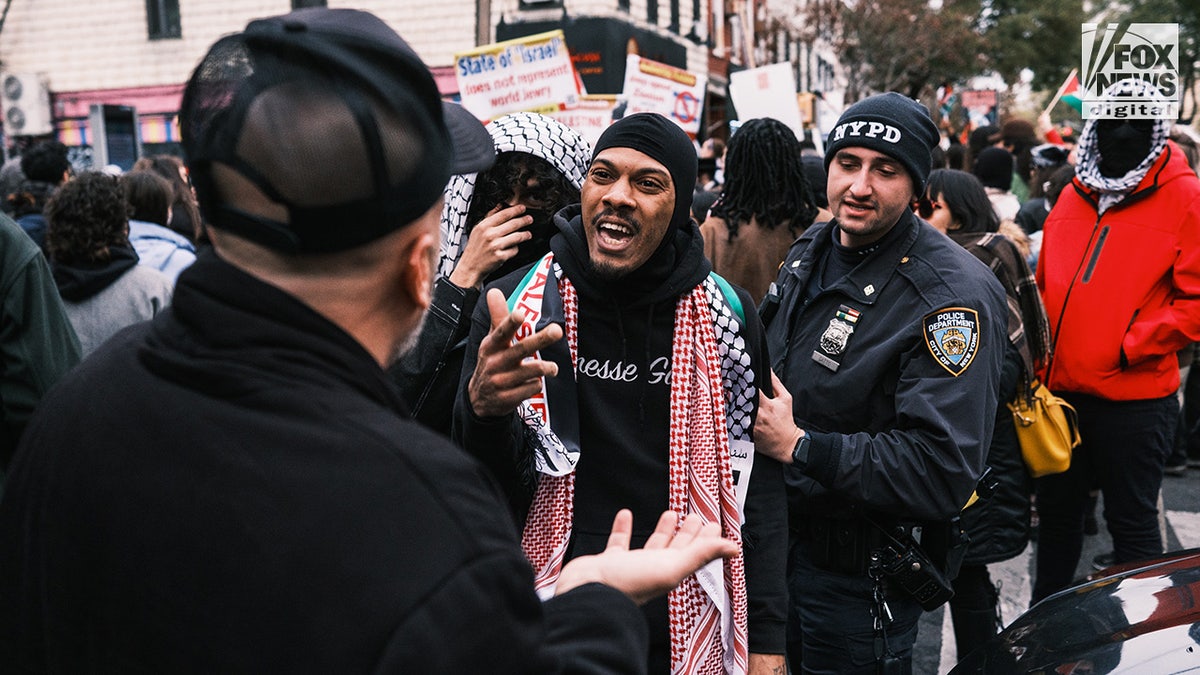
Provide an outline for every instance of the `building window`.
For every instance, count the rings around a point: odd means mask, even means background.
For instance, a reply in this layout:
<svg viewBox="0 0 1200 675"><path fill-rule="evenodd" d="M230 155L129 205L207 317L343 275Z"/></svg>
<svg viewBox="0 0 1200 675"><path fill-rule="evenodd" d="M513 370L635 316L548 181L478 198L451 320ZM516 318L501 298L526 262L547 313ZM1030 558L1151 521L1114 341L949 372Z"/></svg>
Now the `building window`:
<svg viewBox="0 0 1200 675"><path fill-rule="evenodd" d="M181 37L180 9L178 0L146 0L148 35L150 40L177 38Z"/></svg>
<svg viewBox="0 0 1200 675"><path fill-rule="evenodd" d="M327 7L327 0L292 0L291 3L292 9L297 9L315 7Z"/></svg>
<svg viewBox="0 0 1200 675"><path fill-rule="evenodd" d="M626 12L630 12L630 0L618 0L617 4L618 6L618 10Z"/></svg>
<svg viewBox="0 0 1200 675"><path fill-rule="evenodd" d="M561 9L563 6L563 0L519 0L518 8L524 10L549 9Z"/></svg>

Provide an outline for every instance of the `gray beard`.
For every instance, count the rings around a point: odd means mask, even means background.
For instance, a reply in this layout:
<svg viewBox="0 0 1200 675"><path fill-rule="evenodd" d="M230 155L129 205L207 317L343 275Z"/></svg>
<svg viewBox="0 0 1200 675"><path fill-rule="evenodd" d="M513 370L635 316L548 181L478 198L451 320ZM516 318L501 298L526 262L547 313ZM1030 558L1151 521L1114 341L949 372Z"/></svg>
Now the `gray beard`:
<svg viewBox="0 0 1200 675"><path fill-rule="evenodd" d="M413 349L416 345L425 324L426 319L428 315L428 310L422 313L417 325L412 331L398 340L392 351L392 356L388 364L389 367Z"/></svg>

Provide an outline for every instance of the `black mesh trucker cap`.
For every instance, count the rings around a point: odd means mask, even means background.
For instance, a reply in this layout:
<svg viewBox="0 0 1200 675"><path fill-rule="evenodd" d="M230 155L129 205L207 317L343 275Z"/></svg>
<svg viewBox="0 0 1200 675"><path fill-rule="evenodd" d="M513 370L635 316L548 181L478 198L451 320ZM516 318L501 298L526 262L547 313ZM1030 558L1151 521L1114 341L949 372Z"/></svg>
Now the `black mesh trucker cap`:
<svg viewBox="0 0 1200 675"><path fill-rule="evenodd" d="M385 23L369 13L347 9L312 8L251 22L242 33L227 36L214 44L194 72L185 89L180 117L183 147L206 223L285 253L332 253L369 243L415 220L437 201L452 173L473 173L489 167L495 156L488 132L464 108L441 102L432 76L417 54Z"/></svg>

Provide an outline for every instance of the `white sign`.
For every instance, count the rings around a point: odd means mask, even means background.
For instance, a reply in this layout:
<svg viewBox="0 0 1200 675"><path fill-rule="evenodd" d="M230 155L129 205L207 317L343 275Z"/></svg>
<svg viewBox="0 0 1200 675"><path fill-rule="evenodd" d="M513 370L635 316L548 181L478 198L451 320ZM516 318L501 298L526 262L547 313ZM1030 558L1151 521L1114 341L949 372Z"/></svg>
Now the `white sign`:
<svg viewBox="0 0 1200 675"><path fill-rule="evenodd" d="M581 91L562 32L557 30L545 33L488 45L455 55L455 71L462 105L480 119L486 121L511 112L556 109L575 103Z"/></svg>
<svg viewBox="0 0 1200 675"><path fill-rule="evenodd" d="M773 118L785 124L792 129L798 138L803 139L803 125L797 97L795 77L790 63L785 62L731 73L728 89L739 119L743 121L756 118Z"/></svg>
<svg viewBox="0 0 1200 675"><path fill-rule="evenodd" d="M576 105L568 106L561 110L550 112L548 115L576 131L593 147L605 129L612 124L614 111L619 102L617 95L583 95L579 99Z"/></svg>
<svg viewBox="0 0 1200 675"><path fill-rule="evenodd" d="M626 115L642 112L655 112L670 118L693 138L699 133L707 78L696 74L632 54L627 57L623 94L627 102Z"/></svg>

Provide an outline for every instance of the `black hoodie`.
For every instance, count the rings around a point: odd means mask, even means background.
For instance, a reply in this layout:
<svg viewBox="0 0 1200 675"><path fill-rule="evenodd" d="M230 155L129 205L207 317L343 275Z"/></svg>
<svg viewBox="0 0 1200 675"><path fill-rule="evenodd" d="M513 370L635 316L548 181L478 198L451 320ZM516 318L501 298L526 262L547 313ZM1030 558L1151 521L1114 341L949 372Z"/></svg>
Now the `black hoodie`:
<svg viewBox="0 0 1200 675"><path fill-rule="evenodd" d="M555 219L559 232L550 241L551 252L578 294L577 385L581 455L576 469L573 535L567 559L603 551L616 511L630 507L634 516L633 546L640 546L653 530L659 515L668 505L669 376L676 302L708 277L711 267L703 253L702 239L694 221L668 230L665 240L642 267L617 280L602 279L592 269L579 204L561 210ZM744 529L749 607L751 652L782 653L786 591L782 566L786 553L785 501L779 464L758 455L749 484ZM478 418L470 409L465 386L475 368L479 344L491 325L482 302L474 314L456 417L456 439L494 470L508 494L519 521L532 500L532 476L520 422L515 414L500 418ZM750 296L740 288L736 290L747 313L746 346L757 371L757 382L769 381L764 336ZM667 647L665 600L646 605L651 628L651 661ZM524 277L528 267L491 284L509 296ZM560 366L559 378L570 374Z"/></svg>
<svg viewBox="0 0 1200 675"><path fill-rule="evenodd" d="M133 248L128 245L109 247L110 257L106 260L70 265L66 265L56 261L50 261L54 279L62 298L71 302L80 302L100 293L136 265L139 259Z"/></svg>
<svg viewBox="0 0 1200 675"><path fill-rule="evenodd" d="M703 253L698 229L693 225L669 230L665 241L643 266L614 282L598 277L593 271L577 206L561 212L560 235L551 240L551 250L578 293L579 304L577 386L580 410L593 413L580 415L580 435L588 449L582 452L575 485L577 503L588 507L576 509L574 531L577 545L602 550L615 513L621 508L634 507L634 536L649 536L668 501L668 469L665 450L669 436L670 408L670 374L675 308L679 297L701 284L712 268Z"/></svg>

